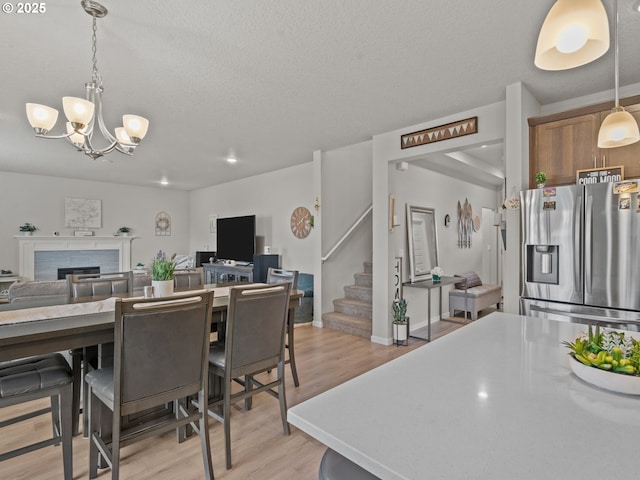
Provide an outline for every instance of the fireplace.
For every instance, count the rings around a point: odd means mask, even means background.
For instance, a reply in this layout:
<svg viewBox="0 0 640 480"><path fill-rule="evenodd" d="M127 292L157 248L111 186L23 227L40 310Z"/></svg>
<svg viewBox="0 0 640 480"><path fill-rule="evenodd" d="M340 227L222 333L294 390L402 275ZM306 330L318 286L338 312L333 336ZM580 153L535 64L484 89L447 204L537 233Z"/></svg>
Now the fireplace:
<svg viewBox="0 0 640 480"><path fill-rule="evenodd" d="M100 274L100 266L93 266L91 267L72 267L58 268L57 273L57 280L65 279L68 274Z"/></svg>
<svg viewBox="0 0 640 480"><path fill-rule="evenodd" d="M19 272L23 280L57 280L59 268L83 268L99 266L101 272L118 272L131 270L131 243L137 237L107 236L75 237L53 236L15 236L19 244Z"/></svg>

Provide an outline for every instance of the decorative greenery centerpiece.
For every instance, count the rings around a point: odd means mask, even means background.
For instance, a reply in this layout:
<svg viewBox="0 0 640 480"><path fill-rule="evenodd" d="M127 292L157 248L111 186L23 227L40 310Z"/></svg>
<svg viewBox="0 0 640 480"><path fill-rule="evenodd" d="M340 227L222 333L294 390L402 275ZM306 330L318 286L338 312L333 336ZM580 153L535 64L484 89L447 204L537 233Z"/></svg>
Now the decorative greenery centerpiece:
<svg viewBox="0 0 640 480"><path fill-rule="evenodd" d="M401 299L395 300L392 305L393 315L394 319L393 323L402 323L406 322L406 318L407 304L406 299L402 298Z"/></svg>
<svg viewBox="0 0 640 480"><path fill-rule="evenodd" d="M538 171L535 176L536 184L539 186L543 186L546 182L548 178L545 172L541 171Z"/></svg>
<svg viewBox="0 0 640 480"><path fill-rule="evenodd" d="M583 334L573 342L562 342L571 350L570 355L576 360L587 366L621 374L633 376L640 376L640 342L634 338L622 332L606 330L601 330L599 326L595 326L595 334L590 324L587 334Z"/></svg>
<svg viewBox="0 0 640 480"><path fill-rule="evenodd" d="M24 223L23 225L19 227L19 231L22 232L33 232L37 230L37 228L36 226L29 223Z"/></svg>
<svg viewBox="0 0 640 480"><path fill-rule="evenodd" d="M154 259L152 269L152 281L162 281L173 280L174 271L176 264L174 260L175 254L169 259L166 258L166 254L161 250L159 250Z"/></svg>
<svg viewBox="0 0 640 480"><path fill-rule="evenodd" d="M131 228L126 226L123 226L119 228L118 231L120 234L127 235L131 232L132 229Z"/></svg>

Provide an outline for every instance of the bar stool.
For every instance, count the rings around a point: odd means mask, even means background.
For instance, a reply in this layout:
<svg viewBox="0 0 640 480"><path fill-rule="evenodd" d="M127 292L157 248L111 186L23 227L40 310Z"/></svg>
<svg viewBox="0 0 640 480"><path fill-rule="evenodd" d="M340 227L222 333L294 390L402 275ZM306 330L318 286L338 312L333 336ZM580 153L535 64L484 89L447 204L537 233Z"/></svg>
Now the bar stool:
<svg viewBox="0 0 640 480"><path fill-rule="evenodd" d="M319 480L379 480L379 478L368 472L361 467L331 449L327 449L321 461L319 469Z"/></svg>
<svg viewBox="0 0 640 480"><path fill-rule="evenodd" d="M69 365L61 354L51 354L0 363L0 407L6 407L47 397L51 397L51 407L35 411L0 422L0 428L10 425L47 413L51 412L52 416L53 430L52 438L4 453L0 454L0 462L51 445L57 445L62 442L64 476L65 480L71 480L73 476L72 471L72 387L73 377Z"/></svg>

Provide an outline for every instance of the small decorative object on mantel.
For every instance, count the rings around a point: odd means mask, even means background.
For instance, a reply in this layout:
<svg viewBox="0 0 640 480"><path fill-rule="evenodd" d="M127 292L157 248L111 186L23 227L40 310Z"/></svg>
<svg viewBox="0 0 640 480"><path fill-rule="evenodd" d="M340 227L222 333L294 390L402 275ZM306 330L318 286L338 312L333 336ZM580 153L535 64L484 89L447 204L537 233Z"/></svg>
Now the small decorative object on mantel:
<svg viewBox="0 0 640 480"><path fill-rule="evenodd" d="M441 280L442 275L443 277L443 270L441 267L437 266L431 270L432 280L435 283L439 283Z"/></svg>
<svg viewBox="0 0 640 480"><path fill-rule="evenodd" d="M31 236L33 232L37 230L37 227L29 223L26 223L19 227L19 231L23 233L23 235L27 236Z"/></svg>
<svg viewBox="0 0 640 480"><path fill-rule="evenodd" d="M548 178L545 172L541 171L540 171L535 174L535 178L537 186L537 188L544 188L546 182Z"/></svg>
<svg viewBox="0 0 640 480"><path fill-rule="evenodd" d="M407 306L406 299L402 298L394 301L392 305L393 315L393 334L395 345L408 345L409 329L409 317L406 316Z"/></svg>
<svg viewBox="0 0 640 480"><path fill-rule="evenodd" d="M640 341L633 337L629 333L602 329L597 325L594 330L590 324L587 334L583 334L573 342L563 342L570 350L570 366L573 372L583 380L596 386L604 389L621 393L640 395Z"/></svg>
<svg viewBox="0 0 640 480"><path fill-rule="evenodd" d="M154 295L156 297L162 297L171 296L174 291L174 271L176 264L174 260L176 255L175 253L170 259L166 259L166 254L161 250L159 250L154 259L152 269L152 283Z"/></svg>
<svg viewBox="0 0 640 480"><path fill-rule="evenodd" d="M403 149L417 146L477 133L478 131L478 116L431 128L407 134L401 135L401 149Z"/></svg>
<svg viewBox="0 0 640 480"><path fill-rule="evenodd" d="M123 226L118 229L118 232L120 236L129 236L130 233L132 229L129 227Z"/></svg>

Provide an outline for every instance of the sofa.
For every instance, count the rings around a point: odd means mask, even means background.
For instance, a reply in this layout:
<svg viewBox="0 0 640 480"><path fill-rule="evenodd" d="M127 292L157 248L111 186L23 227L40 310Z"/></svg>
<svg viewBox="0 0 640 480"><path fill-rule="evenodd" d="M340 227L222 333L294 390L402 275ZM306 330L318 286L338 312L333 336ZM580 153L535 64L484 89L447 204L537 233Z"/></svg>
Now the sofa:
<svg viewBox="0 0 640 480"><path fill-rule="evenodd" d="M41 301L62 300L68 298L69 294L67 280L52 280L50 281L29 281L12 284L8 291L9 303L15 303Z"/></svg>
<svg viewBox="0 0 640 480"><path fill-rule="evenodd" d="M478 312L490 306L495 304L499 310L502 299L502 291L500 285L488 284L483 284L479 276L474 272L468 272L463 274L454 276L461 278L461 281L454 284L454 288L449 291L449 305L450 315L454 315L457 310L466 311L471 312L471 319L475 321L478 317Z"/></svg>

